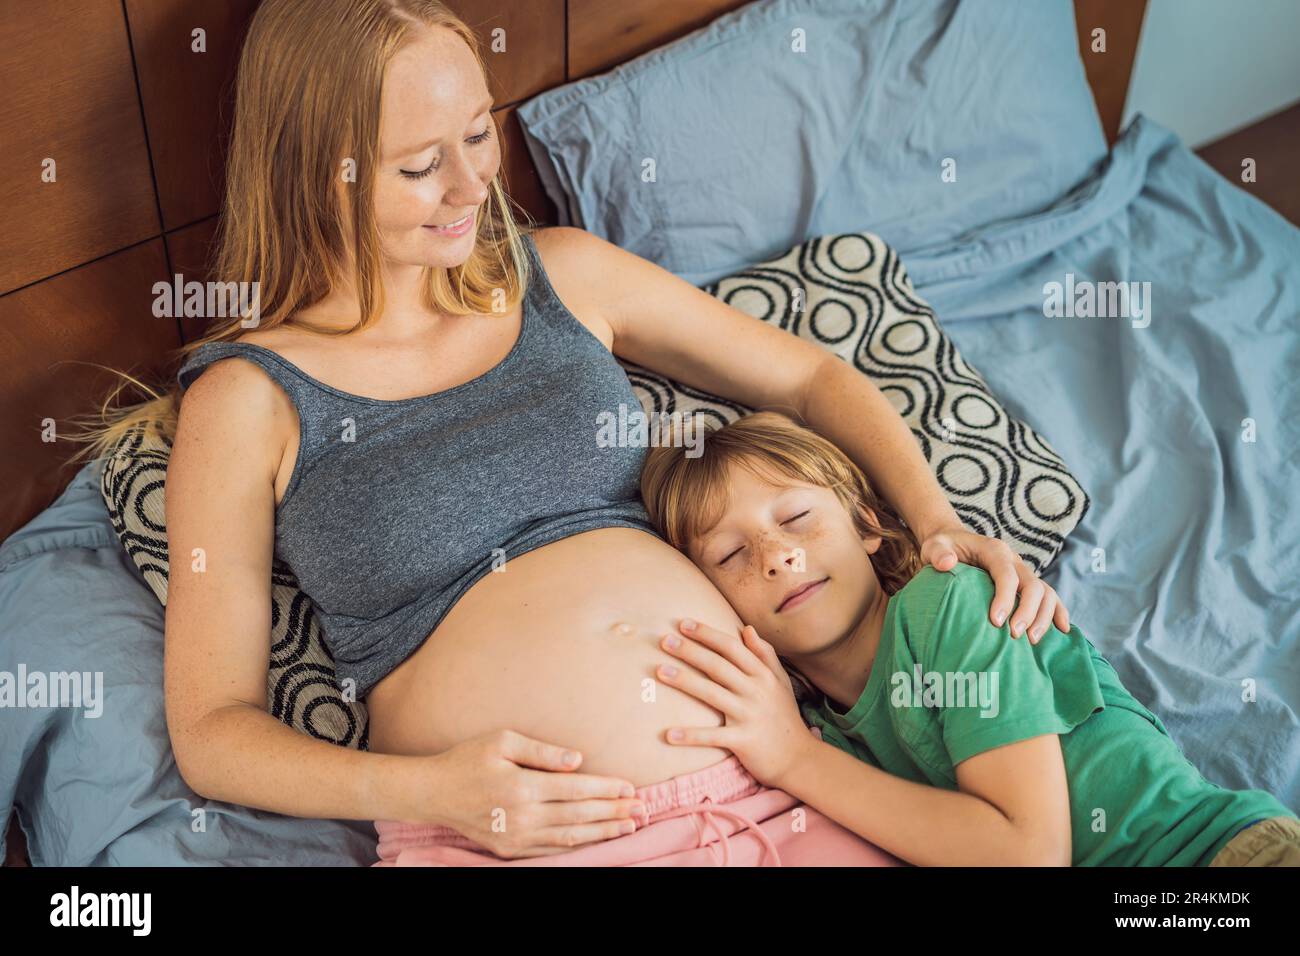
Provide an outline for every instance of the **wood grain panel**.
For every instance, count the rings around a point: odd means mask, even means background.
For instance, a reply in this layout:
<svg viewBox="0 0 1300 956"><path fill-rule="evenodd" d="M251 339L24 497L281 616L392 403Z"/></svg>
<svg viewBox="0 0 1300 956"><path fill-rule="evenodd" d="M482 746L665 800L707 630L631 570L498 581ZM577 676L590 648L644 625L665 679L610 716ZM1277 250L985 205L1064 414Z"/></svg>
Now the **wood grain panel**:
<svg viewBox="0 0 1300 956"><path fill-rule="evenodd" d="M1300 178L1296 174L1300 167L1300 102L1199 149L1196 154L1231 182L1265 202L1295 225L1300 226ZM1246 158L1254 161L1254 181L1243 181L1243 162Z"/></svg>
<svg viewBox="0 0 1300 956"><path fill-rule="evenodd" d="M1146 0L1074 0L1078 41L1088 81L1094 96L1108 143L1114 143L1118 136L1146 6ZM1093 32L1096 28L1105 30L1105 52L1093 52Z"/></svg>
<svg viewBox="0 0 1300 956"><path fill-rule="evenodd" d="M58 3L31 3L24 0L0 0L0 57L5 87L0 109L0 208L5 212L5 228L0 231L0 292L8 292L158 234L160 228L127 36L120 4L103 0L64 0ZM55 182L42 182L43 160L54 159Z"/></svg>
<svg viewBox="0 0 1300 956"><path fill-rule="evenodd" d="M502 152L502 168L506 191L514 202L521 206L537 221L553 225L558 221L556 208L547 195L533 164L515 108L515 106L493 112L501 138Z"/></svg>
<svg viewBox="0 0 1300 956"><path fill-rule="evenodd" d="M211 270L215 253L213 242L218 221L218 216L213 216L167 235L165 241L173 275L180 274L183 282L195 281L206 282L212 278ZM180 322L181 332L186 342L193 341L205 334L207 321L199 317L181 317Z"/></svg>
<svg viewBox="0 0 1300 956"><path fill-rule="evenodd" d="M217 212L224 184L224 159L233 111L233 86L240 47L258 0L125 0L162 214L164 229L174 229ZM194 51L196 30L203 30L204 52Z"/></svg>
<svg viewBox="0 0 1300 956"><path fill-rule="evenodd" d="M565 0L446 0L448 6L474 30L482 43L483 56L489 72L489 87L498 108L517 103L565 81ZM504 31L498 37L504 41L504 49L494 49L494 30Z"/></svg>
<svg viewBox="0 0 1300 956"><path fill-rule="evenodd" d="M568 75L571 80L607 70L640 54L670 42L708 24L722 14L743 6L748 0L610 0L568 0Z"/></svg>
<svg viewBox="0 0 1300 956"><path fill-rule="evenodd" d="M180 344L175 320L152 316L153 283L166 278L167 270L162 239L156 238L0 298L0 367L5 368L4 416L0 416L0 487L4 488L4 503L0 513L0 540L6 537L54 500L78 468L65 463L79 448L68 441L42 441L43 419L55 419L55 435L68 431L66 417L91 411L118 379L107 372L81 363L90 362L139 374L159 369Z"/></svg>
<svg viewBox="0 0 1300 956"><path fill-rule="evenodd" d="M6 835L6 853L3 865L17 867L30 866L30 860L28 856L25 836L18 822L17 810L10 815Z"/></svg>

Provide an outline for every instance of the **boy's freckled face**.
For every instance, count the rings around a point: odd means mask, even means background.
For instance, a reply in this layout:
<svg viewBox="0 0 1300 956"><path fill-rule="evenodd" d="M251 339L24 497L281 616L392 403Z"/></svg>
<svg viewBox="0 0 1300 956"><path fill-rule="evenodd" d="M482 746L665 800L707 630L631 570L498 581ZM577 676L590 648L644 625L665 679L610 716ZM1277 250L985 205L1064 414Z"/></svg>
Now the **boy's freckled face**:
<svg viewBox="0 0 1300 956"><path fill-rule="evenodd" d="M856 627L880 587L869 558L868 543L874 551L879 538L861 538L851 517L833 490L789 479L768 480L743 467L729 469L730 501L718 522L689 544L688 554L734 607L744 623L750 624L783 655L812 653L827 647ZM807 588L806 593L790 595L800 588Z"/></svg>

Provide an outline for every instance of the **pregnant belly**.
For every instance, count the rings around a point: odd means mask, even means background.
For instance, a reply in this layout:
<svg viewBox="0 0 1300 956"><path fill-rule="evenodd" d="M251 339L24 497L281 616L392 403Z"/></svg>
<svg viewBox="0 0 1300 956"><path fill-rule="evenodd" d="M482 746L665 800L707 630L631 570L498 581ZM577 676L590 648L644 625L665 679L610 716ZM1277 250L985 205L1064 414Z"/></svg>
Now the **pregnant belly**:
<svg viewBox="0 0 1300 956"><path fill-rule="evenodd" d="M507 729L582 752L581 772L619 776L639 786L708 767L729 755L724 749L668 745L663 737L670 727L716 727L724 723L721 713L657 679L657 666L675 660L658 646L662 635L673 631L680 617L692 617L738 636L741 623L728 602L689 560L654 535L628 528L610 527L574 535L509 560L502 571L486 574L462 597L422 646L368 695L371 750L389 753L436 753L491 730Z"/></svg>

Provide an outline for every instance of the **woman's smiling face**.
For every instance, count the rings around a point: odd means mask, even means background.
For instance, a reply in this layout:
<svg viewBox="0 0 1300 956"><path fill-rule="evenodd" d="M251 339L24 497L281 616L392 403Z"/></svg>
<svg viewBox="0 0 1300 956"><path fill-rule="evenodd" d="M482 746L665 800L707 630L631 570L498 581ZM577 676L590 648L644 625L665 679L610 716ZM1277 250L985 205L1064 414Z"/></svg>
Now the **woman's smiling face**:
<svg viewBox="0 0 1300 956"><path fill-rule="evenodd" d="M379 167L375 187L376 215L386 258L401 264L447 268L463 264L472 251L491 181L499 169L501 159L496 127L491 114L492 99L472 50L456 35L445 28L422 31L391 59L386 71L383 92ZM437 229L468 216L469 220L457 229Z"/></svg>
<svg viewBox="0 0 1300 956"><path fill-rule="evenodd" d="M729 501L719 521L689 544L688 554L734 607L741 618L784 655L812 654L834 643L858 624L881 588L869 558L881 545L880 537L862 537L838 496L831 489L773 475L770 480L744 467L732 466L728 472ZM808 588L804 593L791 596L798 588Z"/></svg>

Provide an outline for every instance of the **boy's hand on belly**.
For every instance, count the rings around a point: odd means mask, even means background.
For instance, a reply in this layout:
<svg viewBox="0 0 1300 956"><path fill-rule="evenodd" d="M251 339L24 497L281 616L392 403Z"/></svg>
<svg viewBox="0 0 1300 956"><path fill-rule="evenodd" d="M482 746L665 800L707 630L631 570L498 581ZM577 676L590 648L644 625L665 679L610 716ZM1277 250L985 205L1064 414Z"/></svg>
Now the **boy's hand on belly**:
<svg viewBox="0 0 1300 956"><path fill-rule="evenodd" d="M672 745L721 747L730 750L762 785L780 787L780 781L809 745L817 742L801 718L789 678L772 646L747 625L739 637L688 619L679 622L680 634L664 635L661 647L686 666L661 665L656 677L723 713L726 719L723 727L669 728L665 739Z"/></svg>

